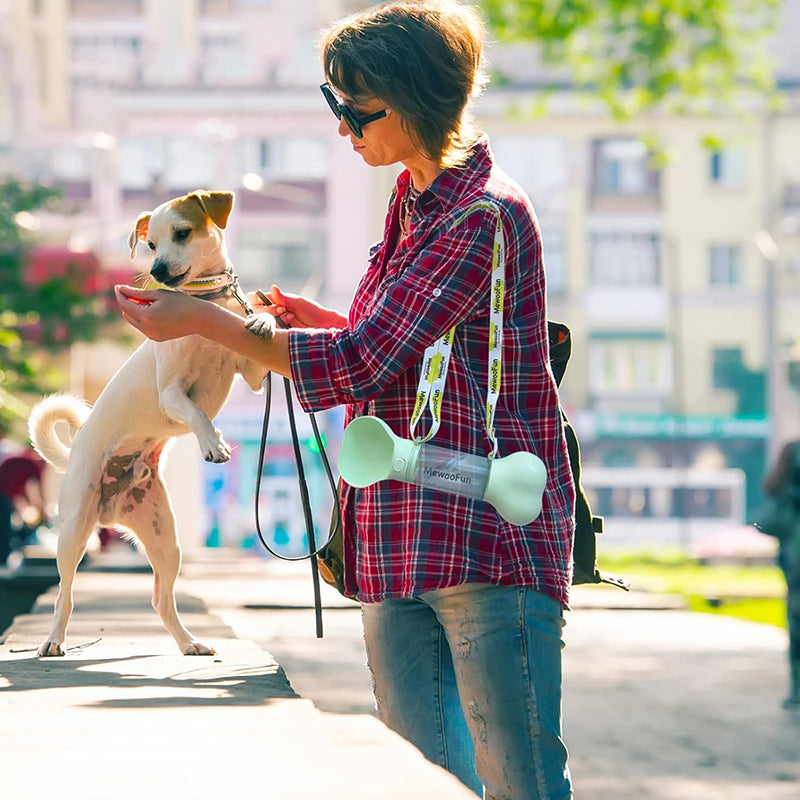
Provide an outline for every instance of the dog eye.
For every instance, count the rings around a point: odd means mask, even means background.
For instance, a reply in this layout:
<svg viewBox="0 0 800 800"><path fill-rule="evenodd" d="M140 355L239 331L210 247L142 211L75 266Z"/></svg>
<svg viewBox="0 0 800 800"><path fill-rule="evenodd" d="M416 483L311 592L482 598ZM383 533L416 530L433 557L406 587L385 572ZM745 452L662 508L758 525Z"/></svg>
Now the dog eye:
<svg viewBox="0 0 800 800"><path fill-rule="evenodd" d="M187 240L192 230L188 228L186 229L179 229L174 232L173 237L176 242L183 242Z"/></svg>
<svg viewBox="0 0 800 800"><path fill-rule="evenodd" d="M155 251L156 250L156 246L154 242L148 240L147 245L151 251Z"/></svg>

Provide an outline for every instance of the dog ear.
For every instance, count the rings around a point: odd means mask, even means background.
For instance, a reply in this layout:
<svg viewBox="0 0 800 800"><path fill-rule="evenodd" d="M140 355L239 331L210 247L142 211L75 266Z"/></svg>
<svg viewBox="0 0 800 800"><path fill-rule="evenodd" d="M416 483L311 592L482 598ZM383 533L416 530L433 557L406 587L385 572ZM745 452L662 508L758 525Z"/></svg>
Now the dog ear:
<svg viewBox="0 0 800 800"><path fill-rule="evenodd" d="M189 194L189 197L196 199L206 215L220 228L224 229L226 225L233 206L234 196L232 192L225 192L197 190Z"/></svg>
<svg viewBox="0 0 800 800"><path fill-rule="evenodd" d="M144 241L147 235L149 222L151 217L151 212L143 212L137 219L135 225L128 238L128 245L130 249L130 254L131 260L135 260L136 248L139 241Z"/></svg>

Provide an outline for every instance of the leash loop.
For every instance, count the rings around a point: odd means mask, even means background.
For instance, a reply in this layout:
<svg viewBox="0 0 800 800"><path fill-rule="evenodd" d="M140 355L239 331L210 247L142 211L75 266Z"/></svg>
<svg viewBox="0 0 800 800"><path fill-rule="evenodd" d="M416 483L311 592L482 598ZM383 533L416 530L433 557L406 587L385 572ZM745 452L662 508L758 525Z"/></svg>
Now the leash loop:
<svg viewBox="0 0 800 800"><path fill-rule="evenodd" d="M331 526L331 533L325 543L317 547L310 501L294 411L291 384L288 378L283 379L288 415L303 511L309 552L300 556L285 556L275 551L268 543L261 529L260 518L260 494L271 408L272 386L270 371L265 378L265 406L258 458L255 497L255 521L257 535L265 549L272 555L284 561L300 561L308 559L311 563L312 581L314 593L316 632L317 639L323 637L321 592L317 557L332 541L336 529L341 523L341 512L336 484L314 413L309 413L309 418L334 501L334 511L338 524ZM271 304L265 294L256 292L264 303ZM276 320L284 328L289 327Z"/></svg>

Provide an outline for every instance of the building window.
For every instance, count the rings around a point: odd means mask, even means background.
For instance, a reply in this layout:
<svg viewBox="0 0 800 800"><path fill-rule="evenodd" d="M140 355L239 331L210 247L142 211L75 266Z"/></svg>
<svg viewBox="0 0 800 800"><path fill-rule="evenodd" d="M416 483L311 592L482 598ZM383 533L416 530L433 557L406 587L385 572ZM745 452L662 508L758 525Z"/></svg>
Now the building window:
<svg viewBox="0 0 800 800"><path fill-rule="evenodd" d="M590 273L592 286L625 286L629 287L658 286L660 281L660 236L655 233L621 232L594 232L590 238Z"/></svg>
<svg viewBox="0 0 800 800"><path fill-rule="evenodd" d="M714 348L712 352L713 372L713 388L727 390L735 388L738 384L744 368L741 348Z"/></svg>
<svg viewBox="0 0 800 800"><path fill-rule="evenodd" d="M589 383L591 392L598 396L663 396L669 393L671 385L671 366L670 349L666 336L656 332L627 333L597 333L591 335L589 358Z"/></svg>
<svg viewBox="0 0 800 800"><path fill-rule="evenodd" d="M498 163L502 165L513 165L514 178L528 194L544 227L544 219L549 215L556 213L563 213L565 209L568 183L566 147L564 141L556 137L544 136L533 136L529 134L506 134L492 137L492 149Z"/></svg>
<svg viewBox="0 0 800 800"><path fill-rule="evenodd" d="M649 167L649 153L645 144L639 139L606 139L593 142L593 196L629 196L658 195L658 173Z"/></svg>
<svg viewBox="0 0 800 800"><path fill-rule="evenodd" d="M257 172L266 178L281 179L300 179L325 177L329 169L329 151L327 142L322 138L310 136L292 136L290 137L277 137L245 143L242 148L244 162L242 166L247 171Z"/></svg>
<svg viewBox="0 0 800 800"><path fill-rule="evenodd" d="M276 283L287 291L296 292L307 289L309 282L319 284L322 274L324 245L321 234L312 230L290 239L274 231L249 229L242 232L237 243L237 273L244 284L251 283L262 285Z"/></svg>
<svg viewBox="0 0 800 800"><path fill-rule="evenodd" d="M751 370L744 362L742 347L719 347L712 350L713 389L732 392L736 402L734 414L741 415L763 416L766 412L767 386L767 376L765 371Z"/></svg>
<svg viewBox="0 0 800 800"><path fill-rule="evenodd" d="M563 231L550 227L542 231L543 254L548 294L563 294L566 290L566 274L565 241Z"/></svg>
<svg viewBox="0 0 800 800"><path fill-rule="evenodd" d="M741 284L742 278L742 269L743 251L741 246L735 245L724 245L716 244L709 247L709 282L711 286L737 286Z"/></svg>
<svg viewBox="0 0 800 800"><path fill-rule="evenodd" d="M259 147L258 164L260 173L268 173L272 168L273 158L271 145L269 140L261 140L258 145Z"/></svg>
<svg viewBox="0 0 800 800"><path fill-rule="evenodd" d="M745 186L745 153L743 147L732 147L713 151L709 155L709 176L711 184L717 186L740 187Z"/></svg>
<svg viewBox="0 0 800 800"><path fill-rule="evenodd" d="M143 0L115 0L111 2L104 0L71 0L68 13L72 17L93 17L101 19L124 16L133 17L143 15Z"/></svg>

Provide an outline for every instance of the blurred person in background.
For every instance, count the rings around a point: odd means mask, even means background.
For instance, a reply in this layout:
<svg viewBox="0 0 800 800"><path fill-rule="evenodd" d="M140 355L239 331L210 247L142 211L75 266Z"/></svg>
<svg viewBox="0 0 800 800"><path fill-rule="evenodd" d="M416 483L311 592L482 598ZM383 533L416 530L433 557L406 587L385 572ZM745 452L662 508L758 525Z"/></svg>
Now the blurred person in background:
<svg viewBox="0 0 800 800"><path fill-rule="evenodd" d="M31 450L8 451L0 457L0 565L5 564L10 553L19 547L38 526L47 521L45 502L42 480L44 467L44 462Z"/></svg>
<svg viewBox="0 0 800 800"><path fill-rule="evenodd" d="M339 132L369 166L403 165L389 203L382 240L370 250L368 263L347 316L272 286L268 308L251 294L255 311L273 313L291 326L254 336L243 321L213 304L175 292L116 287L123 317L154 340L199 333L292 378L299 401L307 412L346 404L346 422L363 415L379 416L399 437L408 437L426 349L456 326L436 446L484 456L491 450L489 427L496 433L499 455L521 450L537 454L548 470L541 514L529 525L511 525L489 503L389 479L361 489L342 484L345 592L361 601L368 661L380 719L487 800L564 800L573 797L561 722L563 624L571 579L575 494L549 355L541 233L527 194L495 164L487 137L473 127L468 104L484 83L482 22L473 10L453 0L381 3L334 25L322 38L321 51L326 81L320 88L338 122ZM502 374L493 425L487 421L491 306L490 289L498 262L504 268ZM498 248L495 208L499 209L506 255Z"/></svg>
<svg viewBox="0 0 800 800"><path fill-rule="evenodd" d="M790 690L783 704L786 709L800 709L800 507L798 507L793 535L780 539L778 561L785 577L787 588L786 606L789 635L789 648ZM765 477L763 483L764 492L770 497L775 497L788 490L791 495L800 498L800 441L790 441L783 446L772 468Z"/></svg>

